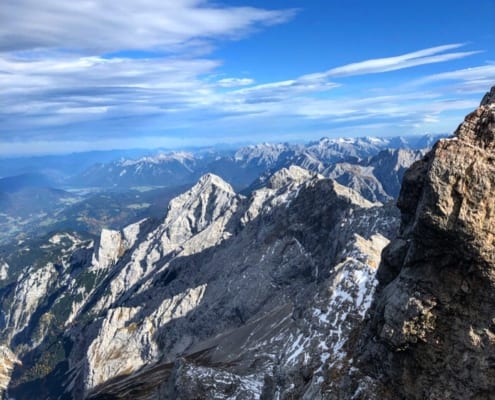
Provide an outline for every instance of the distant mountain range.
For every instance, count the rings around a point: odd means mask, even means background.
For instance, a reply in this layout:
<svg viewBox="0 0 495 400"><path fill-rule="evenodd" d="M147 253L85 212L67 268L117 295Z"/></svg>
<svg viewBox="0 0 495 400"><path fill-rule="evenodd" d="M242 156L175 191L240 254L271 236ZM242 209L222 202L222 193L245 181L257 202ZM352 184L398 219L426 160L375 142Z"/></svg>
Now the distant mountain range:
<svg viewBox="0 0 495 400"><path fill-rule="evenodd" d="M217 174L238 190L242 190L252 184L260 175L270 173L291 165L297 165L309 170L329 175L337 162L370 167L370 159L383 150L406 150L411 151L428 148L439 138L446 135L424 135L418 136L383 138L368 137L360 138L343 138L335 139L323 138L305 145L293 144L272 144L266 143L248 146L231 153L210 151L194 153L182 152L161 153L136 159L123 159L109 163L96 164L70 180L70 184L80 187L122 188L140 186L173 186L178 184L193 183L202 175L209 172ZM384 189L384 196L394 197L398 189L394 186L391 190ZM397 160L407 158L403 153Z"/></svg>
<svg viewBox="0 0 495 400"><path fill-rule="evenodd" d="M18 175L29 174L41 174L45 176L59 184L69 177L80 173L95 163L104 163L113 161L123 157L132 158L145 156L153 153L155 151L140 149L124 150L92 151L58 155L36 156L30 156L7 158L0 158L0 178Z"/></svg>
<svg viewBox="0 0 495 400"><path fill-rule="evenodd" d="M243 194L248 195L254 190L264 186L266 181L275 171L295 165L334 179L338 182L353 189L372 202L386 202L398 196L401 180L405 169L424 154L424 150L442 135L417 136L384 138L365 137L357 138L322 139L306 144L273 144L265 143L243 147L237 150L207 148L193 152L133 151L97 152L60 156L25 158L23 167L18 159L13 159L11 167L32 172L0 178L0 244L20 234L26 235L41 234L54 230L69 229L85 234L98 235L102 228L120 228L141 218L161 215L172 197L191 186L205 173L215 173ZM8 160L0 160L0 167L4 167ZM56 165L65 171L53 172ZM112 160L94 164L94 160Z"/></svg>

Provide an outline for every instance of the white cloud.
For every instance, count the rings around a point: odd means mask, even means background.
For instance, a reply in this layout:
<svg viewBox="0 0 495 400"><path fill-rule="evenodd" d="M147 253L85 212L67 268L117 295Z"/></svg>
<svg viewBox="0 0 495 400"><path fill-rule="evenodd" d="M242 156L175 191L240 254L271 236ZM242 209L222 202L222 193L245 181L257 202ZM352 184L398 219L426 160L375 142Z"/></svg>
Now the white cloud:
<svg viewBox="0 0 495 400"><path fill-rule="evenodd" d="M49 127L57 128L71 123L106 118L115 118L135 116L144 118L150 115L172 113L209 103L209 99L213 89L197 77L211 73L220 63L206 59L188 59L166 58L138 59L120 58L106 59L98 57L81 57L65 54L53 53L43 59L21 58L12 56L0 58L0 117L4 122L0 131L23 134L28 135L30 129Z"/></svg>
<svg viewBox="0 0 495 400"><path fill-rule="evenodd" d="M435 84L436 85L440 85L444 84L450 85L450 91L458 93L463 93L467 94L474 93L480 93L488 90L495 82L495 64L489 64L480 66L445 72L430 75L416 80L410 83L411 86L423 86ZM455 85L451 84L455 81Z"/></svg>
<svg viewBox="0 0 495 400"><path fill-rule="evenodd" d="M294 15L294 10L270 10L251 7L231 7L215 5L203 0L121 0L117 1L89 0L74 1L58 0L2 0L0 11L0 51L12 51L36 49L40 48L82 50L99 53L133 49L149 50L153 49L175 51L195 41L214 38L237 38L258 27L285 22Z"/></svg>
<svg viewBox="0 0 495 400"><path fill-rule="evenodd" d="M421 65L444 62L467 57L479 52L475 51L461 52L447 52L462 46L464 44L450 44L429 48L393 57L366 60L337 67L321 72L306 74L291 80L272 82L238 90L235 94L235 103L268 103L282 101L290 97L306 94L326 91L341 86L335 80L341 77L380 73L415 67Z"/></svg>
<svg viewBox="0 0 495 400"><path fill-rule="evenodd" d="M425 77L417 81L419 83L427 83L436 81L449 80L467 81L488 78L493 80L495 77L495 64L487 64L487 65L475 67L468 68L446 72L439 73Z"/></svg>
<svg viewBox="0 0 495 400"><path fill-rule="evenodd" d="M296 96L306 95L318 92L324 92L339 87L338 83L328 81L325 79L305 79L297 78L292 80L280 81L262 84L242 89L232 92L229 96L229 101L236 103L269 103L285 101Z"/></svg>
<svg viewBox="0 0 495 400"><path fill-rule="evenodd" d="M388 120L391 127L407 120L408 128L432 127L440 113L474 108L472 99L465 99L451 91L408 87L384 87L381 92L353 90L351 85L341 88L340 77L381 72L450 59L467 56L473 52L448 52L461 46L454 44L431 48L384 59L367 60L334 68L322 73L306 74L292 79L256 84L252 78L226 77L219 80L221 63L206 55L187 58L179 54L157 57L142 58L90 56L47 49L26 52L0 53L0 143L10 140L74 140L91 140L98 131L109 140L120 137L160 135L193 134L219 135L228 132L239 132L247 129L273 131L285 129L287 136L297 128L303 130L306 124L330 127L353 123L378 126ZM485 75L485 80L495 75L493 65L469 70L456 71L423 78L427 82L464 79L471 84Z"/></svg>
<svg viewBox="0 0 495 400"><path fill-rule="evenodd" d="M233 87L246 86L250 85L254 83L254 80L250 78L224 78L217 81L217 84L222 87L228 88Z"/></svg>
<svg viewBox="0 0 495 400"><path fill-rule="evenodd" d="M304 77L307 79L316 79L341 77L359 75L371 74L387 72L428 64L444 62L467 57L474 54L479 53L479 51L458 52L447 52L450 50L465 46L462 44L447 44L449 45L438 46L396 56L383 58L372 59L340 66L321 73L309 74Z"/></svg>

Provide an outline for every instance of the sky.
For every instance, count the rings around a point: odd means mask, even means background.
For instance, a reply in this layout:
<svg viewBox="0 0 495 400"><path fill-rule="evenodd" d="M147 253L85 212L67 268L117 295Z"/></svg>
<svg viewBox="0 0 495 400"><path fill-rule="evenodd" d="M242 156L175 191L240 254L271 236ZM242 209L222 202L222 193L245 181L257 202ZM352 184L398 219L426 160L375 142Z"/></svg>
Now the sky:
<svg viewBox="0 0 495 400"><path fill-rule="evenodd" d="M198 0L43 0L2 0L0 7L0 156L61 153L101 149L203 146L221 143L305 142L323 137L360 136L386 136L452 132L495 82L495 1L436 0L394 1L348 0L230 0L220 1Z"/></svg>

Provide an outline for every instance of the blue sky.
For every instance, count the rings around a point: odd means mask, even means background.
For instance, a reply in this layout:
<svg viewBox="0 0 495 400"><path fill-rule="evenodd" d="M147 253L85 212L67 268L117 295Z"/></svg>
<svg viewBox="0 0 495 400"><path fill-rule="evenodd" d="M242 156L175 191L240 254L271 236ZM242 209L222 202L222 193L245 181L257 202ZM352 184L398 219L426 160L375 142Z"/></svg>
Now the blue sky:
<svg viewBox="0 0 495 400"><path fill-rule="evenodd" d="M494 0L464 1L433 1L281 0L263 1L151 0L110 2L101 0L70 2L59 0L3 0L0 12L0 155L69 152L96 149L147 147L170 147L267 141L308 141L324 136L385 136L431 132L451 132L495 82L495 4Z"/></svg>

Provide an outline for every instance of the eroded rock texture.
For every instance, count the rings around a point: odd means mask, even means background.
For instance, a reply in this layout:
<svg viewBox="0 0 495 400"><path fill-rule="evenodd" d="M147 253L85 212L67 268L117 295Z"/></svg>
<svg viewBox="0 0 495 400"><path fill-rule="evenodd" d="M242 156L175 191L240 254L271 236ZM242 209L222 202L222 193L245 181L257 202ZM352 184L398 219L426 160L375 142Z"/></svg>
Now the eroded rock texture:
<svg viewBox="0 0 495 400"><path fill-rule="evenodd" d="M467 116L452 138L440 140L426 157L412 166L405 176L398 203L402 216L400 235L384 251L377 277L380 282L368 325L355 351L360 372L354 371L354 384L343 383L340 390L351 398L422 399L495 399L495 99L495 98L495 86L484 98L479 108Z"/></svg>

